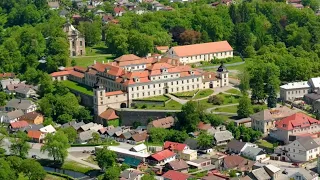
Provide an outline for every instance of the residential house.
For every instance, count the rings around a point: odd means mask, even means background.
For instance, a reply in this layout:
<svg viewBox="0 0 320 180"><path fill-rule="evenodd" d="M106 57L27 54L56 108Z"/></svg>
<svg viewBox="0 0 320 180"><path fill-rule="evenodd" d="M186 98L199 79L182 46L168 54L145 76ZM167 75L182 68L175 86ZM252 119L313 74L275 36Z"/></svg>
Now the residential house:
<svg viewBox="0 0 320 180"><path fill-rule="evenodd" d="M173 152L167 149L163 150L159 152L157 152L147 158L148 159L148 163L150 164L157 165L164 165L169 162L174 161L176 158L176 154Z"/></svg>
<svg viewBox="0 0 320 180"><path fill-rule="evenodd" d="M181 159L177 159L177 160L169 162L170 163L165 164L165 168L163 168L167 171L172 170L184 173L188 173L189 167L189 166L185 161Z"/></svg>
<svg viewBox="0 0 320 180"><path fill-rule="evenodd" d="M192 167L195 168L201 169L206 168L211 165L211 159L210 159L198 158L200 159L196 159L191 161L186 161L187 164Z"/></svg>
<svg viewBox="0 0 320 180"><path fill-rule="evenodd" d="M90 128L95 126L96 124L92 122L89 123L85 124L84 124L81 126L80 127L77 131L78 133L90 130Z"/></svg>
<svg viewBox="0 0 320 180"><path fill-rule="evenodd" d="M102 127L103 129L103 125L99 124L94 124L93 126L88 129L95 132L98 132Z"/></svg>
<svg viewBox="0 0 320 180"><path fill-rule="evenodd" d="M64 25L63 31L67 34L69 43L69 52L70 56L81 56L85 55L85 40L83 35L76 29L75 30L74 26L70 23L69 22Z"/></svg>
<svg viewBox="0 0 320 180"><path fill-rule="evenodd" d="M284 146L280 146L276 148L275 153L280 154L281 156L281 160L283 161L302 162L306 162L313 159L317 158L317 157L320 153L320 147L319 145L313 138L309 137L302 137L297 139L289 144Z"/></svg>
<svg viewBox="0 0 320 180"><path fill-rule="evenodd" d="M290 179L297 180L316 180L320 179L317 177L320 176L316 173L310 170L305 169L301 168L300 167L298 171L297 171L289 177Z"/></svg>
<svg viewBox="0 0 320 180"><path fill-rule="evenodd" d="M131 138L128 140L130 140L129 143L134 144L144 143L147 139L148 137L148 135L146 131L140 133L136 133L132 134Z"/></svg>
<svg viewBox="0 0 320 180"><path fill-rule="evenodd" d="M40 129L44 127L42 124L36 124L38 125L34 124L29 124L28 126L21 128L18 130L26 133L29 133L27 132L31 130L36 131L40 131Z"/></svg>
<svg viewBox="0 0 320 180"><path fill-rule="evenodd" d="M264 168L269 175L270 175L273 180L279 179L277 178L279 177L281 173L281 169L273 165L269 164L265 166L264 167Z"/></svg>
<svg viewBox="0 0 320 180"><path fill-rule="evenodd" d="M55 133L56 131L56 130L52 125L48 125L42 128L40 128L40 131L45 134L51 133Z"/></svg>
<svg viewBox="0 0 320 180"><path fill-rule="evenodd" d="M267 109L263 110L254 114L250 116L252 120L251 125L251 127L255 130L261 131L264 135L270 134L269 133L270 129L273 129L275 126L276 122L297 112L297 110L294 110L285 106L280 106L282 107Z"/></svg>
<svg viewBox="0 0 320 180"><path fill-rule="evenodd" d="M174 117L170 116L167 117L155 120L152 121L148 123L147 128L149 131L152 128L163 128L167 129L172 127L174 125L174 121L175 121Z"/></svg>
<svg viewBox="0 0 320 180"><path fill-rule="evenodd" d="M227 41L220 41L218 42L213 42L197 44L189 45L175 46L170 48L166 55L167 57L176 58L180 60L180 62L185 63L198 63L202 61L209 61L216 58L219 59L231 57L233 57L233 49Z"/></svg>
<svg viewBox="0 0 320 180"><path fill-rule="evenodd" d="M229 155L231 156L226 156L223 160L222 165L222 169L225 170L230 170L232 169L243 172L248 171L250 172L252 170L252 166L253 166L255 162L244 158L238 155Z"/></svg>
<svg viewBox="0 0 320 180"><path fill-rule="evenodd" d="M241 153L243 156L254 161L260 161L266 158L266 154L263 150L263 149L255 147L247 146Z"/></svg>
<svg viewBox="0 0 320 180"><path fill-rule="evenodd" d="M37 108L36 104L30 100L16 99L11 99L5 106L5 110L8 111L21 110L24 112L22 113L27 113L35 111Z"/></svg>
<svg viewBox="0 0 320 180"><path fill-rule="evenodd" d="M77 123L76 123L71 126L74 128L78 133L78 131L81 127L82 126L86 124L82 121Z"/></svg>
<svg viewBox="0 0 320 180"><path fill-rule="evenodd" d="M24 114L22 110L13 110L15 111L7 112L0 113L0 122L3 123L10 123L18 121L21 116L24 115Z"/></svg>
<svg viewBox="0 0 320 180"><path fill-rule="evenodd" d="M224 145L231 141L234 138L231 132L227 130L223 131L215 132L214 134L214 138L213 140L215 145L220 146L220 145Z"/></svg>
<svg viewBox="0 0 320 180"><path fill-rule="evenodd" d="M148 151L147 146L146 145L142 143L142 144L137 145L132 147L130 150L131 151L136 152L147 153Z"/></svg>
<svg viewBox="0 0 320 180"><path fill-rule="evenodd" d="M23 115L18 119L21 121L26 121L30 124L42 124L44 120L44 116L41 114L37 112L31 112L27 113Z"/></svg>
<svg viewBox="0 0 320 180"><path fill-rule="evenodd" d="M27 127L29 124L25 121L18 121L10 123L9 127L10 131L17 131L21 128Z"/></svg>
<svg viewBox="0 0 320 180"><path fill-rule="evenodd" d="M120 180L141 180L142 176L143 178L144 173L138 170L130 168L131 169L127 169L121 172L120 176Z"/></svg>
<svg viewBox="0 0 320 180"><path fill-rule="evenodd" d="M16 88L15 91L16 96L23 98L28 98L37 96L37 92L35 91L36 90L30 87L18 87L20 88Z"/></svg>
<svg viewBox="0 0 320 180"><path fill-rule="evenodd" d="M179 158L190 161L190 160L194 160L197 159L197 151L189 149L191 148L185 144L173 142L167 141L164 144L163 149L170 149L168 150L175 152L177 156L175 157Z"/></svg>
<svg viewBox="0 0 320 180"><path fill-rule="evenodd" d="M187 174L181 172L170 170L161 176L164 177L164 180L187 180L190 176L191 175Z"/></svg>
<svg viewBox="0 0 320 180"><path fill-rule="evenodd" d="M55 10L59 9L60 5L59 7L59 2L57 1L48 1L48 5L51 10Z"/></svg>
<svg viewBox="0 0 320 180"><path fill-rule="evenodd" d="M124 8L120 6L116 6L113 10L114 12L114 16L121 16L125 13L125 9Z"/></svg>
<svg viewBox="0 0 320 180"><path fill-rule="evenodd" d="M2 90L6 89L8 85L19 84L20 83L20 79L15 79L17 78L13 79L9 78L10 79L3 79L0 81L1 83Z"/></svg>
<svg viewBox="0 0 320 180"><path fill-rule="evenodd" d="M259 147L255 144L249 143L248 142L244 142L237 140L234 139L230 141L227 145L227 151L230 153L240 154L245 148L250 146L251 147Z"/></svg>
<svg viewBox="0 0 320 180"><path fill-rule="evenodd" d="M62 124L60 128L66 128L71 127L76 124L77 124L77 122L73 120L74 121L72 121Z"/></svg>
<svg viewBox="0 0 320 180"><path fill-rule="evenodd" d="M261 168L255 169L251 171L248 175L250 178L256 180L254 179L259 180L271 180L272 178L266 171L262 166Z"/></svg>
<svg viewBox="0 0 320 180"><path fill-rule="evenodd" d="M116 111L114 109L110 108L108 108L108 109L101 113L96 120L101 124L104 124L102 125L106 126L114 123L111 122L117 121L119 120L119 116L117 116Z"/></svg>
<svg viewBox="0 0 320 180"><path fill-rule="evenodd" d="M96 131L88 130L86 131L80 132L78 135L78 142L81 143L85 144L86 143L90 140L94 138L93 137L92 134Z"/></svg>
<svg viewBox="0 0 320 180"><path fill-rule="evenodd" d="M35 130L29 130L27 134L27 135L31 140L32 141L38 143L42 143L42 142L45 137L45 136L41 131Z"/></svg>
<svg viewBox="0 0 320 180"><path fill-rule="evenodd" d="M200 147L198 144L197 139L191 138L189 138L185 140L184 144L187 144L190 148L191 149L195 149L200 152L205 153L210 153L214 150L210 147Z"/></svg>
<svg viewBox="0 0 320 180"><path fill-rule="evenodd" d="M304 102L310 105L312 105L313 108L315 103L315 102L320 99L320 94L316 93L308 93L310 94L305 94L303 98Z"/></svg>
<svg viewBox="0 0 320 180"><path fill-rule="evenodd" d="M102 22L106 24L113 20L115 18L110 14L105 14L107 15L103 15L102 18Z"/></svg>
<svg viewBox="0 0 320 180"><path fill-rule="evenodd" d="M11 78L11 79L16 77L15 74L16 73L0 73L0 79L6 79Z"/></svg>
<svg viewBox="0 0 320 180"><path fill-rule="evenodd" d="M127 149L120 148L115 146L109 146L108 149L116 153L118 158L120 158L124 159L128 157L138 159L142 161L143 162L145 162L148 157L149 159L150 155L149 153L134 152Z"/></svg>
<svg viewBox="0 0 320 180"><path fill-rule="evenodd" d="M269 136L275 139L283 142L286 144L291 142L295 140L300 137L307 136L317 136L316 134L320 132L320 122L317 120L303 113L299 112L294 114L276 122L275 128L271 130Z"/></svg>
<svg viewBox="0 0 320 180"><path fill-rule="evenodd" d="M169 46L156 46L155 48L157 51L161 53L165 53L169 50Z"/></svg>

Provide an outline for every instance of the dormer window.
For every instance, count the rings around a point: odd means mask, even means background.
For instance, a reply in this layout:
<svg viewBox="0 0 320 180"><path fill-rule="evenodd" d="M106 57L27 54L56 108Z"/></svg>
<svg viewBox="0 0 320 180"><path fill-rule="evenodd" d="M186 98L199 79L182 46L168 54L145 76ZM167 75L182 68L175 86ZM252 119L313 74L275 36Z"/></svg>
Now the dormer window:
<svg viewBox="0 0 320 180"><path fill-rule="evenodd" d="M160 71L161 69L161 73L167 73L168 72L167 68L161 68Z"/></svg>
<svg viewBox="0 0 320 180"><path fill-rule="evenodd" d="M190 70L189 73L192 75L194 75L194 71Z"/></svg>
<svg viewBox="0 0 320 180"><path fill-rule="evenodd" d="M105 73L106 73L111 69L107 67L106 69L105 67Z"/></svg>
<svg viewBox="0 0 320 180"><path fill-rule="evenodd" d="M137 77L135 77L133 78L134 82L139 82L139 78Z"/></svg>

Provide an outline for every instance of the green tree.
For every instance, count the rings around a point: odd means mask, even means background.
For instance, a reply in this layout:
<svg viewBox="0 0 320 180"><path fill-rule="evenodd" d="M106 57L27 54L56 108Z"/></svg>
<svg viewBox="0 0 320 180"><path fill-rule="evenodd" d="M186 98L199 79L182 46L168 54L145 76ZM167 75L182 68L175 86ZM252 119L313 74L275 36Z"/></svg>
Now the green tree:
<svg viewBox="0 0 320 180"><path fill-rule="evenodd" d="M4 92L0 92L0 106L2 106L6 105L7 94Z"/></svg>
<svg viewBox="0 0 320 180"><path fill-rule="evenodd" d="M155 176L150 174L144 174L144 176L140 179L143 180L155 180Z"/></svg>
<svg viewBox="0 0 320 180"><path fill-rule="evenodd" d="M6 159L9 164L11 168L12 169L16 170L16 174L17 176L20 171L21 173L21 169L20 167L23 161L23 159L17 156L8 156Z"/></svg>
<svg viewBox="0 0 320 180"><path fill-rule="evenodd" d="M200 121L200 116L199 118L200 113L198 107L197 108L197 103L193 101L190 101L183 105L182 110L182 111L177 114L178 122L178 126L181 130L185 130L187 132L193 132L196 128L198 124Z"/></svg>
<svg viewBox="0 0 320 180"><path fill-rule="evenodd" d="M67 136L68 140L69 143L71 144L75 143L75 142L77 138L77 131L72 127L65 127L67 128L63 128L59 129L59 131L63 131L63 133Z"/></svg>
<svg viewBox="0 0 320 180"><path fill-rule="evenodd" d="M149 133L150 139L152 142L156 143L160 143L164 142L165 139L167 135L167 131L165 129L161 128L151 128Z"/></svg>
<svg viewBox="0 0 320 180"><path fill-rule="evenodd" d="M249 115L253 113L252 105L251 104L250 100L247 95L242 95L241 99L240 97L237 113L239 118L244 118L249 117Z"/></svg>
<svg viewBox="0 0 320 180"><path fill-rule="evenodd" d="M54 134L47 134L44 140L45 143L44 144L41 148L41 152L43 152L47 151L49 156L52 157L53 157L54 161L56 161L62 163L63 163L68 154L68 151L67 151L70 146L68 142L68 138L66 134L65 135L62 131L58 131Z"/></svg>
<svg viewBox="0 0 320 180"><path fill-rule="evenodd" d="M123 171L131 167L127 164L126 163L122 163L121 167L121 171Z"/></svg>
<svg viewBox="0 0 320 180"><path fill-rule="evenodd" d="M43 97L45 94L52 93L54 90L54 88L51 76L47 74L43 74L43 75L40 80L39 94Z"/></svg>
<svg viewBox="0 0 320 180"><path fill-rule="evenodd" d="M80 22L79 28L78 28L80 32L84 35L85 39L86 45L91 46L92 46L98 43L101 39L102 32L101 28L102 26L101 21L100 19L92 22L87 22L89 21L84 22Z"/></svg>
<svg viewBox="0 0 320 180"><path fill-rule="evenodd" d="M208 134L207 132L202 131L201 133L200 131L200 135L197 138L197 143L199 147L203 148L207 148L212 147L213 141L213 136Z"/></svg>
<svg viewBox="0 0 320 180"><path fill-rule="evenodd" d="M137 55L143 57L141 56L145 56L149 53L152 53L154 48L153 39L147 35L145 34L140 33L136 31L131 31L129 36L128 39L129 48L129 52Z"/></svg>
<svg viewBox="0 0 320 180"><path fill-rule="evenodd" d="M113 167L108 167L105 172L103 176L102 180L112 180L119 179L120 174L121 170L119 166L111 166Z"/></svg>
<svg viewBox="0 0 320 180"><path fill-rule="evenodd" d="M16 179L16 177L15 173L13 169L11 169L9 164L4 158L0 158L0 179L3 180L9 180Z"/></svg>
<svg viewBox="0 0 320 180"><path fill-rule="evenodd" d="M89 110L83 107L80 107L79 111L77 112L79 112L77 116L77 119L80 121L85 121L83 122L88 123L92 121L92 116Z"/></svg>
<svg viewBox="0 0 320 180"><path fill-rule="evenodd" d="M46 173L42 166L41 167L40 163L33 159L26 159L24 160L23 160L21 165L20 167L22 172L27 176L29 180L35 180L44 179L46 175Z"/></svg>
<svg viewBox="0 0 320 180"><path fill-rule="evenodd" d="M243 71L243 72L240 73L242 74L239 74L240 83L239 88L242 94L248 94L248 90L250 89L250 76L248 72L247 71Z"/></svg>
<svg viewBox="0 0 320 180"><path fill-rule="evenodd" d="M108 150L108 148L107 147L103 147L103 148L97 151L96 153L96 157L99 167L103 170L109 171L106 169L113 167L115 167L116 161L116 154L112 151Z"/></svg>
<svg viewBox="0 0 320 180"><path fill-rule="evenodd" d="M58 123L62 124L67 123L72 121L72 116L68 114L61 114L63 115L59 115L57 119L57 123Z"/></svg>
<svg viewBox="0 0 320 180"><path fill-rule="evenodd" d="M22 158L25 158L28 154L28 152L30 149L31 148L27 141L28 141L28 137L26 133L20 131L16 134L15 138L12 139L11 142L10 150L12 154L19 156Z"/></svg>

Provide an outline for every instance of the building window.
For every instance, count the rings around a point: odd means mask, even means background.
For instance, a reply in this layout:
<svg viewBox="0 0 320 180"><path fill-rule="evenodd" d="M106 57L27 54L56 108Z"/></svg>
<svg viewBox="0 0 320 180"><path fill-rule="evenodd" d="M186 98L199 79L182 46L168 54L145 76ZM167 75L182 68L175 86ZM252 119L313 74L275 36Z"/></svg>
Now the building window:
<svg viewBox="0 0 320 180"><path fill-rule="evenodd" d="M83 44L81 40L80 42L80 46L83 46Z"/></svg>

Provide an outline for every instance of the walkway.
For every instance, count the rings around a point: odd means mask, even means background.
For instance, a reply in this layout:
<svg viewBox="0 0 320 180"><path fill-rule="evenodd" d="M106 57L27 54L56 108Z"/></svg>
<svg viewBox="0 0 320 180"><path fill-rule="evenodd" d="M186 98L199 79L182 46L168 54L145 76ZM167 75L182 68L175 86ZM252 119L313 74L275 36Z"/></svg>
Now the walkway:
<svg viewBox="0 0 320 180"><path fill-rule="evenodd" d="M191 100L181 99L176 97L176 96L169 94L164 94L169 97L173 100L178 102L183 105L187 103L187 102Z"/></svg>

